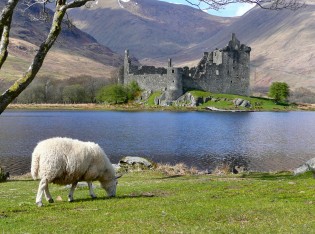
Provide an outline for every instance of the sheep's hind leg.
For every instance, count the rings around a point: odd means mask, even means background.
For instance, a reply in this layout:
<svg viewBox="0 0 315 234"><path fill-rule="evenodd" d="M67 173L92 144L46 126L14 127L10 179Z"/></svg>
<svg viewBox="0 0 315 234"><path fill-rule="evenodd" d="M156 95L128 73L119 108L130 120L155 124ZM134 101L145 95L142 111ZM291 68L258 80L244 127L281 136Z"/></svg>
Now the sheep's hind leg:
<svg viewBox="0 0 315 234"><path fill-rule="evenodd" d="M49 191L48 184L48 183L47 181L45 188L44 187L44 192L46 199L49 203L54 203L54 201Z"/></svg>
<svg viewBox="0 0 315 234"><path fill-rule="evenodd" d="M92 182L90 181L88 182L87 182L89 189L89 193L92 198L93 199L97 198L97 197L94 192Z"/></svg>
<svg viewBox="0 0 315 234"><path fill-rule="evenodd" d="M36 198L36 203L38 207L44 206L43 205L42 200L42 196L47 186L48 189L48 182L47 180L43 178L43 180L42 178L39 184L38 191Z"/></svg>
<svg viewBox="0 0 315 234"><path fill-rule="evenodd" d="M73 194L78 182L77 181L71 184L73 185L71 186L70 191L68 196L68 200L69 202L73 202L74 201L73 196Z"/></svg>

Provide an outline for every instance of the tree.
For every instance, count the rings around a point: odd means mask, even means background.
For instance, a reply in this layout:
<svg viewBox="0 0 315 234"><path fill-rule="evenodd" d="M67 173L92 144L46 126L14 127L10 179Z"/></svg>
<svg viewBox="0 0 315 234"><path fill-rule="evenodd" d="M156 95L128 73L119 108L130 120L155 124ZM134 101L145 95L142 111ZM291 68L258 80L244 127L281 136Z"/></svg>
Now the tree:
<svg viewBox="0 0 315 234"><path fill-rule="evenodd" d="M87 3L95 1L96 0L75 0L71 1L65 0L7 0L7 4L2 11L0 17L0 33L1 37L0 42L0 69L6 60L8 53L7 49L9 42L12 18L17 3L23 1L28 3L28 7L32 7L32 5L37 4L43 4L45 9L46 4L53 2L57 3L56 4L52 21L50 31L45 40L43 41L34 57L32 62L29 68L24 75L19 79L8 89L0 96L0 115L12 101L31 83L40 69L48 52L56 40L61 31L61 26L63 19L66 14L67 10L83 6Z"/></svg>
<svg viewBox="0 0 315 234"><path fill-rule="evenodd" d="M54 2L56 6L54 10L54 14L49 33L44 41L43 41L34 57L29 69L8 89L0 96L0 114L4 111L9 104L31 83L40 69L48 52L56 40L61 30L61 24L66 13L69 9L83 6L87 3L92 2L97 2L97 0L6 0L7 2L6 6L2 9L0 16L0 69L6 60L8 53L9 35L11 28L12 17L16 6L19 2L23 2L27 4L27 7L31 7L36 4L43 4L43 15L45 15L45 8L46 4ZM192 5L198 6L200 7L202 3L207 4L208 8L219 9L229 4L236 3L254 3L261 7L261 8L274 10L287 9L295 10L305 5L301 0L185 0Z"/></svg>
<svg viewBox="0 0 315 234"><path fill-rule="evenodd" d="M277 103L281 101L286 101L289 96L290 92L289 89L289 85L287 83L283 82L273 82L270 87L269 91L268 96L274 98Z"/></svg>
<svg viewBox="0 0 315 234"><path fill-rule="evenodd" d="M63 92L63 101L66 103L85 103L86 101L86 94L85 90L82 85L77 84L73 84L75 85L72 85L64 87Z"/></svg>

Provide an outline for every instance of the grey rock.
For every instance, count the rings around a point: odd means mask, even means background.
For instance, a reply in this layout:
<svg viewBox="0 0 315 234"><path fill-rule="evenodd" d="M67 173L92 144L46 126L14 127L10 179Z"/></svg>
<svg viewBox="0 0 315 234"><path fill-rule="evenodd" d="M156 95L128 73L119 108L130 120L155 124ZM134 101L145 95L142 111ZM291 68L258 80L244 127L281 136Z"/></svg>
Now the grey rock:
<svg viewBox="0 0 315 234"><path fill-rule="evenodd" d="M235 99L233 100L233 104L236 106L241 106L244 100L240 98Z"/></svg>
<svg viewBox="0 0 315 234"><path fill-rule="evenodd" d="M244 100L241 105L241 106L246 108L250 108L251 106L250 102L248 100Z"/></svg>
<svg viewBox="0 0 315 234"><path fill-rule="evenodd" d="M133 166L140 165L138 166L143 166L147 168L149 168L153 167L152 163L148 160L142 157L137 157L127 156L123 158L119 161L119 167L127 165Z"/></svg>
<svg viewBox="0 0 315 234"><path fill-rule="evenodd" d="M247 100L241 99L242 98L238 98L233 100L233 104L236 106L240 106L242 107L249 108L251 107L251 103Z"/></svg>
<svg viewBox="0 0 315 234"><path fill-rule="evenodd" d="M308 171L312 171L315 178L315 158L313 158L309 160L303 164L299 167L294 170L294 175L298 175L304 173Z"/></svg>

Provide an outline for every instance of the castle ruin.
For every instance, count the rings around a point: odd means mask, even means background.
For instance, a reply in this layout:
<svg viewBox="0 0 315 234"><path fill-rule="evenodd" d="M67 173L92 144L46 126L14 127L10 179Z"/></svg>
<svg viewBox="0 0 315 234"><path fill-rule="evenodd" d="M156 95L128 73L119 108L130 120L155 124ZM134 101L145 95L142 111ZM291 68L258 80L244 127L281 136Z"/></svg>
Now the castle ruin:
<svg viewBox="0 0 315 234"><path fill-rule="evenodd" d="M122 84L127 84L132 81L136 81L142 89L153 92L160 91L163 93L159 100L170 103L176 100L188 90L201 90L216 93L234 94L248 96L250 83L250 54L251 48L243 44L242 45L233 32L232 37L227 46L222 49L217 49L212 52L205 52L197 66L192 68L185 67L181 68L173 67L171 59L169 59L167 67L143 66L136 66L131 63L128 50L125 51L124 68L124 77L118 81Z"/></svg>

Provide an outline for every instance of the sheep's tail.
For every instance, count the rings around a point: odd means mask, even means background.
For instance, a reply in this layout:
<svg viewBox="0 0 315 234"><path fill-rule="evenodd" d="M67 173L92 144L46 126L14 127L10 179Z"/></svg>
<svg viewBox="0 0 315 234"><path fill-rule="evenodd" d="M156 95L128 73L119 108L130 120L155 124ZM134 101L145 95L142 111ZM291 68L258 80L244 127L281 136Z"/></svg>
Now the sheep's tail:
<svg viewBox="0 0 315 234"><path fill-rule="evenodd" d="M34 180L38 178L39 166L40 158L40 154L35 152L35 150L32 155L31 170L31 174Z"/></svg>

